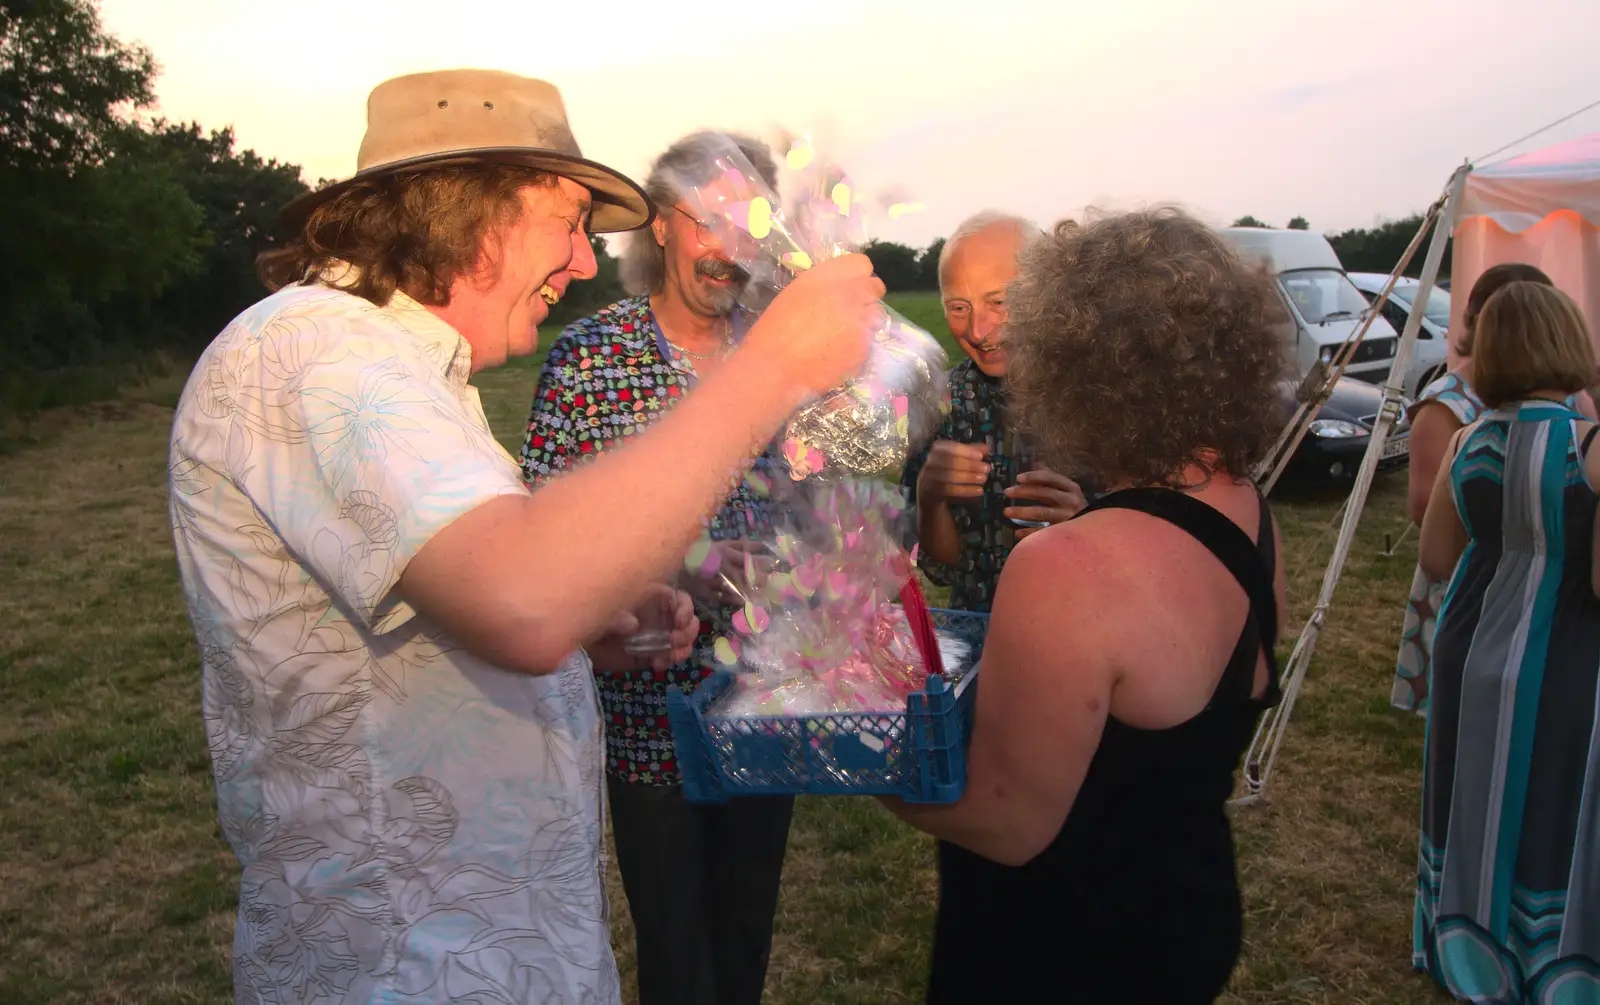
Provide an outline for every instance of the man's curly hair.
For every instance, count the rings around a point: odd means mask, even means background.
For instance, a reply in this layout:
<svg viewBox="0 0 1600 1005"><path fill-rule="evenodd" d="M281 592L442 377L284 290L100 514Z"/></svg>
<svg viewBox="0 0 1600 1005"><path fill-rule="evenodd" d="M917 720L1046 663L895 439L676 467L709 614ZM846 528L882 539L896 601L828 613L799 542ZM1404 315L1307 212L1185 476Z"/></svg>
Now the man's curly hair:
<svg viewBox="0 0 1600 1005"><path fill-rule="evenodd" d="M1247 266L1221 236L1180 210L1167 208L1093 218L1082 226L1066 220L1022 254L1018 277L1008 295L1007 343L1013 356L1006 380L1025 424L1036 437L1042 457L1060 470L1085 471L1106 487L1142 485L1182 486L1187 466L1199 463L1208 473L1244 477L1271 448L1282 426L1282 381L1286 375L1286 347L1278 326L1285 316L1265 271Z"/></svg>

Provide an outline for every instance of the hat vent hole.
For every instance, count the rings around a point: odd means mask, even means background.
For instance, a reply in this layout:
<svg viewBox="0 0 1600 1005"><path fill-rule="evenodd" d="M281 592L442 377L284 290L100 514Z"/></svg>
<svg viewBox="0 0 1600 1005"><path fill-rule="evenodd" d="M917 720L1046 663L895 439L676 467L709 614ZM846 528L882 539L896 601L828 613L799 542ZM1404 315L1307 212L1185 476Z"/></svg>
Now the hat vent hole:
<svg viewBox="0 0 1600 1005"><path fill-rule="evenodd" d="M483 101L483 108L492 110L494 107L493 101Z"/></svg>
<svg viewBox="0 0 1600 1005"><path fill-rule="evenodd" d="M448 100L439 100L436 106L442 109L447 107L449 103Z"/></svg>

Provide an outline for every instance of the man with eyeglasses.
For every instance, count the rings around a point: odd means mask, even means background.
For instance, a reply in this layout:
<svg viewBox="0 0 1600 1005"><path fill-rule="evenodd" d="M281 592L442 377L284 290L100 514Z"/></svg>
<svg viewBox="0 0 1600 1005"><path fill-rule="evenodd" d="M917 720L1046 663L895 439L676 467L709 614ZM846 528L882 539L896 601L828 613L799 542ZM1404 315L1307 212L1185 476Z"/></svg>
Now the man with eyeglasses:
<svg viewBox="0 0 1600 1005"><path fill-rule="evenodd" d="M713 665L709 650L718 634L728 633L734 609L713 578L685 577L703 627L692 658L662 671L595 672L606 728L607 785L618 861L636 933L640 1005L758 1005L762 995L793 802L788 796L735 800L723 806L695 806L682 797L665 702L668 686L692 690ZM750 278L714 230L697 217L684 185L706 192L724 183L714 162L731 141L774 190L777 170L767 147L747 137L702 131L676 142L654 162L645 189L658 211L651 227L631 234L621 262L624 283L633 295L570 325L551 349L534 400L521 458L524 478L534 486L623 443L674 407L704 378L720 368L751 322L736 305ZM769 528L766 499L745 481L736 486L708 525L708 535L725 568L743 567L749 540ZM638 485L642 497L653 487Z"/></svg>

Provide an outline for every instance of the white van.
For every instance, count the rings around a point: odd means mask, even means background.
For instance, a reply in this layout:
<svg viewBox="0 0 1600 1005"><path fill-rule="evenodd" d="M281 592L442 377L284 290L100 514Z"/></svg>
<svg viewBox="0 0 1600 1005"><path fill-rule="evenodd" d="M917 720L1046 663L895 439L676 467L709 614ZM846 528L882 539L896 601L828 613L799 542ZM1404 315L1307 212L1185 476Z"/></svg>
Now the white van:
<svg viewBox="0 0 1600 1005"><path fill-rule="evenodd" d="M1448 371L1448 330L1451 308L1451 298L1448 290L1437 286L1430 293L1413 348L1412 360L1405 378L1406 396L1416 399L1424 388ZM1382 316L1397 331L1401 331L1409 318L1420 283L1415 278L1400 277L1385 303L1378 304ZM1374 304L1389 279L1387 275L1371 273L1350 273L1350 279L1359 290Z"/></svg>
<svg viewBox="0 0 1600 1005"><path fill-rule="evenodd" d="M1300 376L1307 375L1319 359L1330 360L1372 307L1349 279L1330 244L1322 235L1308 231L1241 227L1223 229L1219 232L1246 256L1266 263L1277 280L1276 285L1290 318L1285 331ZM1398 344L1397 332L1380 316L1375 319L1344 374L1374 384L1382 384L1388 377Z"/></svg>

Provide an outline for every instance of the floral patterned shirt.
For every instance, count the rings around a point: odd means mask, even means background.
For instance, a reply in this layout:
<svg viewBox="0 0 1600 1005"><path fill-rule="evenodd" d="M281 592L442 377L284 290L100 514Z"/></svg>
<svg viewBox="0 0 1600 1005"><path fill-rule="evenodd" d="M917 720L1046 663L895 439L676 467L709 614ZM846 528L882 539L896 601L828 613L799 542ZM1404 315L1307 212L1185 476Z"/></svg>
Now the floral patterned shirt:
<svg viewBox="0 0 1600 1005"><path fill-rule="evenodd" d="M1016 541L1015 527L1002 512L1009 504L1003 489L1014 484L1018 470L1016 459L1005 454L1005 395L1001 380L985 375L970 358L953 368L948 375L951 411L926 448L907 462L900 480L912 505L916 504L916 484L934 440L988 444L992 467L981 498L969 502L953 501L949 505L961 543L956 565L947 566L920 552L917 566L933 584L950 587L949 608L988 613L1003 566Z"/></svg>
<svg viewBox="0 0 1600 1005"><path fill-rule="evenodd" d="M655 319L646 296L622 300L568 326L551 348L533 402L521 456L524 479L535 485L626 441L666 413L693 387L697 376L691 359L667 341ZM606 729L607 767L614 776L631 783L676 785L680 778L665 707L670 685L689 691L711 672L714 638L730 631L733 608L700 606L701 632L691 658L664 671L596 672L597 686ZM708 533L713 541L751 537L770 528L766 500L742 481L708 523ZM770 455L756 461L759 470L771 466Z"/></svg>
<svg viewBox="0 0 1600 1005"><path fill-rule="evenodd" d="M608 930L604 889L601 728L587 658L579 651L549 676L510 673L478 661L407 605L394 590L408 562L439 529L493 497L526 492L515 463L492 437L469 376L470 348L457 332L403 294L383 309L325 285L288 287L244 312L207 348L176 408L169 460L170 509L182 587L200 647L202 710L216 784L221 829L243 865L232 959L237 1000L256 1002L621 1001Z"/></svg>

